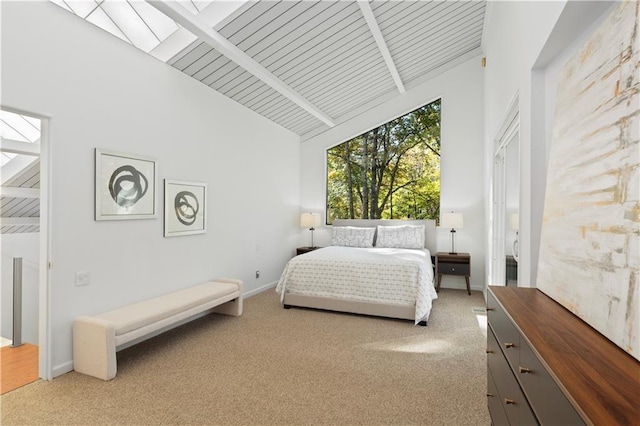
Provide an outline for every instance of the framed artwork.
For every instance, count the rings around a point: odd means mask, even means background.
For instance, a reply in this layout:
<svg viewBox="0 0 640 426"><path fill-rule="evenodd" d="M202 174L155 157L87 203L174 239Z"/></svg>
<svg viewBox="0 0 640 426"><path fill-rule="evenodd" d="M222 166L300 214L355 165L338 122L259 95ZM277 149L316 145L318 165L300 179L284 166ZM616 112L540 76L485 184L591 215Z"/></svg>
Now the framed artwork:
<svg viewBox="0 0 640 426"><path fill-rule="evenodd" d="M201 183L164 179L164 236L167 237L200 234L206 233L206 194L207 184Z"/></svg>
<svg viewBox="0 0 640 426"><path fill-rule="evenodd" d="M105 150L96 148L95 153L95 221L106 220L153 219L157 217L157 209L156 205L157 193L156 185L157 167L156 160L149 157L126 153Z"/></svg>

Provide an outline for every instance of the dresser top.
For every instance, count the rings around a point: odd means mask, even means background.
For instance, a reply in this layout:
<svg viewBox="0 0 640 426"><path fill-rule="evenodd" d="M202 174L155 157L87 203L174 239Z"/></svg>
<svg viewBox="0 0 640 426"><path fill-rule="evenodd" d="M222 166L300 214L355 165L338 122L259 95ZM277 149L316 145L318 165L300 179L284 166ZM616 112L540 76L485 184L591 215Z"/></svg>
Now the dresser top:
<svg viewBox="0 0 640 426"><path fill-rule="evenodd" d="M559 386L581 415L594 424L638 424L640 417L640 404L637 399L640 394L640 363L634 358L558 303L537 289L489 286L490 291L546 367Z"/></svg>

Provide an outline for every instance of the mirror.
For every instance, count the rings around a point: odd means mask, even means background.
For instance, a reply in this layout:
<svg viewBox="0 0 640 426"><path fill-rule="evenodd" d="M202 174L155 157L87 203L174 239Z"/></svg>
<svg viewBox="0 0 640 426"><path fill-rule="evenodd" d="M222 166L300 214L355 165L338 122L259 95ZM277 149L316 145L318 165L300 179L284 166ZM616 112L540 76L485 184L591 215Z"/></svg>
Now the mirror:
<svg viewBox="0 0 640 426"><path fill-rule="evenodd" d="M519 161L519 132L516 132L510 139L505 146L505 153L504 157L505 161L505 183L504 239L505 245L504 249L505 257L505 286L517 286L518 276L518 265L519 243L518 239L519 223L519 176L520 172Z"/></svg>
<svg viewBox="0 0 640 426"><path fill-rule="evenodd" d="M518 282L519 235L520 221L519 207L520 203L520 168L519 123L517 109L513 109L507 120L500 138L496 140L495 147L493 175L492 210L492 220L491 224L492 244L491 250L492 260L490 279L492 285L517 286ZM513 102L514 107L518 102Z"/></svg>

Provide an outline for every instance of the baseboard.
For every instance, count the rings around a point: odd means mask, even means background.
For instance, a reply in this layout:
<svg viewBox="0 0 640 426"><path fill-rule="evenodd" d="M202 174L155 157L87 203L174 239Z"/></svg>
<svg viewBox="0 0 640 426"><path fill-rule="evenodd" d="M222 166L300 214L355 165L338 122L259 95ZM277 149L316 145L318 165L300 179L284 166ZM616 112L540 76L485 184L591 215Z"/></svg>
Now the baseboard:
<svg viewBox="0 0 640 426"><path fill-rule="evenodd" d="M52 379L66 373L73 371L73 361L68 361L53 367L52 375Z"/></svg>
<svg viewBox="0 0 640 426"><path fill-rule="evenodd" d="M248 298L268 290L273 288L277 285L277 281L274 281L258 288L244 293L244 298Z"/></svg>
<svg viewBox="0 0 640 426"><path fill-rule="evenodd" d="M459 285L448 283L446 286L444 283L441 285L441 289L443 289L466 290L466 286L464 283ZM484 291L484 287L480 287L472 285L470 287L471 292L472 291L478 291L482 292Z"/></svg>

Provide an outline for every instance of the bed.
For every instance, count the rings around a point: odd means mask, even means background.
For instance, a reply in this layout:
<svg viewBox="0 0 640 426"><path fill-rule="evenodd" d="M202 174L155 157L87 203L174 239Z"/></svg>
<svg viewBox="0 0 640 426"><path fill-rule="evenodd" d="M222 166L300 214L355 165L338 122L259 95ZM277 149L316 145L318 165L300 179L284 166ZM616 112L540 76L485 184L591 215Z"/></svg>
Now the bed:
<svg viewBox="0 0 640 426"><path fill-rule="evenodd" d="M434 286L431 253L435 253L435 221L429 220L412 221L396 220L335 220L333 226L332 245L295 257L288 262L276 287L284 308L303 307L410 320L417 324L425 325L429 317L433 300L437 298ZM405 244L389 239L401 230L405 231L412 231L415 236L424 238L409 243L413 248L405 248ZM344 243L335 235L351 231L358 236L365 235L364 241ZM377 243L384 247L370 247L371 243L368 239L373 228L373 244Z"/></svg>

